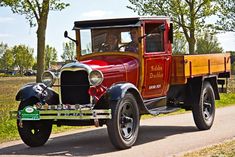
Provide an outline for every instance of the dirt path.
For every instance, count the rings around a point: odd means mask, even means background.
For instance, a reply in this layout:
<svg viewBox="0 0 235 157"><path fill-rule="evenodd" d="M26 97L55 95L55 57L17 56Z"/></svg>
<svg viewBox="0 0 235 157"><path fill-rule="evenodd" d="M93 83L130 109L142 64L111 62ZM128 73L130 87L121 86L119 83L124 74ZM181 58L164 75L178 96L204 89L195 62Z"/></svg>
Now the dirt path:
<svg viewBox="0 0 235 157"><path fill-rule="evenodd" d="M204 131L199 131L195 126L191 113L164 117L158 117L141 121L141 124L139 138L136 144L130 149L119 151L113 148L109 140L107 132L105 127L96 129L89 129L72 132L53 135L45 146L36 148L30 148L24 145L21 141L17 141L0 144L0 156L33 156L31 155L39 156L91 156L124 157L141 157L145 156L149 157L177 156L187 151L196 149L224 141L225 140L235 138L235 106L230 107L222 108L216 110L216 115L214 125L210 130Z"/></svg>

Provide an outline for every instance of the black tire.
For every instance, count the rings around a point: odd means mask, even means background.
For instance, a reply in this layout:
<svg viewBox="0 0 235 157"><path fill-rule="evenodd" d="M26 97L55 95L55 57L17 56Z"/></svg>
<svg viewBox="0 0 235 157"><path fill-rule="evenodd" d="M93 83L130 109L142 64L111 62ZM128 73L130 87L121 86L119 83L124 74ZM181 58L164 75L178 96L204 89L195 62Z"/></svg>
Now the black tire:
<svg viewBox="0 0 235 157"><path fill-rule="evenodd" d="M192 110L194 119L194 121L198 129L202 130L206 130L210 129L213 124L215 113L215 98L214 91L210 83L208 82L204 82L203 87L201 94L199 103L198 105L194 105Z"/></svg>
<svg viewBox="0 0 235 157"><path fill-rule="evenodd" d="M52 128L52 124L51 121L46 120L34 121L22 121L22 126L19 125L19 120L17 120L17 125L19 134L23 142L27 145L31 147L36 147L44 145L46 143L50 136ZM25 106L30 106L36 103L38 101L35 99L29 99L31 100L22 101L19 106L18 110L22 110Z"/></svg>
<svg viewBox="0 0 235 157"><path fill-rule="evenodd" d="M111 105L112 115L112 119L107 122L107 126L109 137L112 143L116 148L121 149L126 149L131 147L136 141L138 136L140 119L139 118L139 109L136 101L134 97L131 93L127 93L122 99L117 102L119 103L109 104Z"/></svg>

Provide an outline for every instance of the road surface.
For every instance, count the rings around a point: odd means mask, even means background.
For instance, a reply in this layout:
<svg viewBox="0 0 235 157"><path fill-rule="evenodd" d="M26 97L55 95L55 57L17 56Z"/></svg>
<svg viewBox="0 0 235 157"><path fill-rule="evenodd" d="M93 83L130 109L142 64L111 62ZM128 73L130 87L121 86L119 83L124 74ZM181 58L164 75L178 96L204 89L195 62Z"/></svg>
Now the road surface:
<svg viewBox="0 0 235 157"><path fill-rule="evenodd" d="M198 149L210 145L225 141L226 140L235 138L235 106L217 109L214 124L210 130L204 131L199 131L195 126L191 113L189 113L178 115L162 117L158 117L150 119L142 120L138 139L135 145L131 149L123 150L116 150L111 144L109 140L106 128L93 128L71 132L52 135L50 139L45 146L34 148L27 147L20 141L16 141L0 144L0 156L39 156L79 156L84 157L89 156L100 157L98 156L117 157L144 157L142 156L151 157L178 156L188 151Z"/></svg>

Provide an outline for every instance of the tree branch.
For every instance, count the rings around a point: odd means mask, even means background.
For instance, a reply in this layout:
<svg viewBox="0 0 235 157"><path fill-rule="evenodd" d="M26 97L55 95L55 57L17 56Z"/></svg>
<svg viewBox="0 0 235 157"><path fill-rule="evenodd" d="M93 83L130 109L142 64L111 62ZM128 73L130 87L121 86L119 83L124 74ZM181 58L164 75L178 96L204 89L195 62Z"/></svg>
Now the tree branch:
<svg viewBox="0 0 235 157"><path fill-rule="evenodd" d="M204 4L206 4L206 1L204 1L200 4L199 5L197 9L194 14L195 17L196 15Z"/></svg>
<svg viewBox="0 0 235 157"><path fill-rule="evenodd" d="M39 5L38 0L35 0L36 5L38 9L39 15L40 15L41 10L40 3Z"/></svg>
<svg viewBox="0 0 235 157"><path fill-rule="evenodd" d="M26 1L29 5L32 10L37 21L38 23L39 21L39 17L35 9L32 4L29 0L26 0Z"/></svg>

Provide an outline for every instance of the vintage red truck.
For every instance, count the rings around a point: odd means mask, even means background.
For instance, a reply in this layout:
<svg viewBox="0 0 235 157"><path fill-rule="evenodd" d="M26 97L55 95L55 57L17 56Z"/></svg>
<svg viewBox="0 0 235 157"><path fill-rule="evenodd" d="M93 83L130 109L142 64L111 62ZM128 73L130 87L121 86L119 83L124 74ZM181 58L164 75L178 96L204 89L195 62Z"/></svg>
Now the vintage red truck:
<svg viewBox="0 0 235 157"><path fill-rule="evenodd" d="M218 79L230 77L230 54L226 53L216 54L194 55L188 55L172 56L173 30L173 25L168 17L135 17L133 18L124 18L80 21L76 21L73 28L76 33L76 40L69 37L67 31L63 34L68 38L76 42L77 55L76 60L64 65L61 69L58 78L50 71L44 72L42 76L42 83L34 83L23 86L16 95L16 100L20 102L18 110L10 113L17 118L17 125L20 136L24 143L32 147L44 145L50 136L53 123L56 125L82 126L93 125L97 126L107 125L108 133L112 144L119 149L124 149L129 148L135 144L138 134L141 115L148 114L156 115L164 113L169 113L181 109L192 110L195 123L199 130L205 130L210 129L213 123L215 114L215 99L220 99L219 95L218 82L224 84L223 80Z"/></svg>

